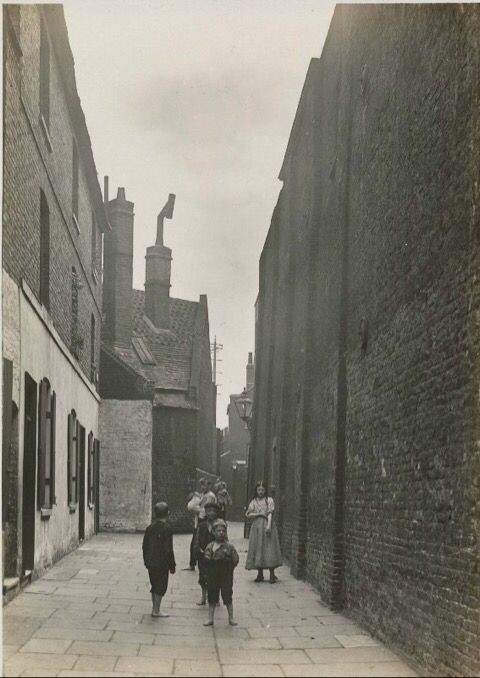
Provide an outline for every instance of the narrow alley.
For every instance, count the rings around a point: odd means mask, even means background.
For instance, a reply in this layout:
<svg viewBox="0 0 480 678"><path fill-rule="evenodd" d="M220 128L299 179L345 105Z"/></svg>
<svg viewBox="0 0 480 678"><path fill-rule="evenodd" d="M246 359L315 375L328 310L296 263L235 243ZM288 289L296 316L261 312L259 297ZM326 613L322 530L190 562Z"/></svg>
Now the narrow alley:
<svg viewBox="0 0 480 678"><path fill-rule="evenodd" d="M218 610L214 629L203 627L207 612L195 605L200 595L195 572L181 570L187 566L189 536L175 536L177 573L171 580L163 608L171 616L167 619L151 619L148 579L142 563L140 534L100 534L66 557L11 602L4 610L5 676L142 676L146 675L217 676L360 676L416 676L414 672L394 654L382 646L346 617L332 612L322 605L313 589L290 575L286 566L279 570L280 581L275 585L253 583L253 576L243 568L247 543L242 536L243 526L237 523L230 526L230 538L239 550L241 561L236 571L234 598L238 627L229 627L224 607Z"/></svg>

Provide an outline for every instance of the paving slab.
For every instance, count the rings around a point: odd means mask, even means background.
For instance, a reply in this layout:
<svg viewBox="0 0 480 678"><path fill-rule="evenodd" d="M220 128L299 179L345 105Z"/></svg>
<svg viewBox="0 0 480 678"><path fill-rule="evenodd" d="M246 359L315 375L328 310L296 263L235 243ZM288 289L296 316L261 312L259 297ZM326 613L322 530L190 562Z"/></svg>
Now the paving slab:
<svg viewBox="0 0 480 678"><path fill-rule="evenodd" d="M267 678L272 677L284 676L284 673L279 665L262 665L260 670L255 666L244 664L230 664L226 665L222 665L223 676L230 677L257 677L261 670L261 676Z"/></svg>
<svg viewBox="0 0 480 678"><path fill-rule="evenodd" d="M80 656L74 666L74 670L87 671L113 671L113 670L118 658L115 656L111 657L109 656L87 655L85 656Z"/></svg>
<svg viewBox="0 0 480 678"><path fill-rule="evenodd" d="M158 658L138 657L122 657L118 659L115 668L115 672L132 672L141 675L172 675L174 663L173 660L159 660Z"/></svg>
<svg viewBox="0 0 480 678"><path fill-rule="evenodd" d="M357 624L340 613L331 611L319 601L318 593L309 585L294 579L285 566L279 570L280 581L274 585L253 583L254 574L243 569L247 545L242 535L243 525L230 524L229 533L241 556L241 563L235 572L234 605L238 626L229 627L225 606L217 607L214 627L204 627L208 609L196 606L200 592L196 572L181 570L188 564L190 536L175 536L177 574L172 577L161 608L171 616L165 619L152 619L148 575L143 565L141 549L142 534L100 534L55 565L45 576L28 587L4 609L4 675L114 676L266 676L415 676L410 668Z"/></svg>

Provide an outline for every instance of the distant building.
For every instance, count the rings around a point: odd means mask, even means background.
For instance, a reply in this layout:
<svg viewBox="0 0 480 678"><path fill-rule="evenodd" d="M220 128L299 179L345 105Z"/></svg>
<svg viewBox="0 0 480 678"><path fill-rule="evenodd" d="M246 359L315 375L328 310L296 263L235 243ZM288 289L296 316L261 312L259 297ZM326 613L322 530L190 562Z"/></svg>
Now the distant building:
<svg viewBox="0 0 480 678"><path fill-rule="evenodd" d="M93 533L98 526L98 497L96 484L99 448L99 394L97 390L102 310L102 235L108 228L86 123L76 88L74 66L62 5L3 5L4 46L3 97L4 142L3 187L3 442L2 516L4 593L12 596L20 581L39 574Z"/></svg>
<svg viewBox="0 0 480 678"><path fill-rule="evenodd" d="M112 229L105 239L104 280L105 316L101 357L101 430L104 438L102 450L101 487L102 506L100 519L102 528L116 530L143 530L151 520L152 505L161 500L168 501L171 513L171 522L176 530L190 530L191 517L186 510L187 495L200 475L207 473L214 479L217 473L216 388L212 381L207 298L202 294L197 302L170 297L171 250L163 245L163 230L157 244L147 249L145 291L132 289L133 237L133 203L127 200L124 189L119 189L117 197L108 202L108 214Z"/></svg>
<svg viewBox="0 0 480 678"><path fill-rule="evenodd" d="M235 402L240 398L240 394L234 394L230 396L230 401L227 410L230 425L224 431L224 441L220 467L220 473L223 480L227 483L232 500L232 504L228 512L228 517L233 520L243 521L245 510L247 486L248 463L250 447L250 431L245 422L241 420ZM250 399L254 400L254 388L255 368L253 360L253 354L249 352L246 370L246 393Z"/></svg>
<svg viewBox="0 0 480 678"><path fill-rule="evenodd" d="M295 575L311 581L331 608L343 608L384 642L406 654L420 666L419 675L476 675L480 674L478 548L480 516L479 451L480 429L480 336L479 123L480 5L337 5L321 57L311 60L279 177L283 184L260 259L253 442L252 482L263 473L274 491L283 551Z"/></svg>

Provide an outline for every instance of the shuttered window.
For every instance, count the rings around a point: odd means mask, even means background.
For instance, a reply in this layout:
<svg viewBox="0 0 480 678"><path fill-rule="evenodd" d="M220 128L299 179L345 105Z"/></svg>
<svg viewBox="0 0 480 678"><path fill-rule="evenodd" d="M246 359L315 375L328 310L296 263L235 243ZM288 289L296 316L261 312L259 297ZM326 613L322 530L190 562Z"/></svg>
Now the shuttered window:
<svg viewBox="0 0 480 678"><path fill-rule="evenodd" d="M73 409L68 418L68 457L67 462L68 502L71 508L78 504L78 479L79 451L79 423L75 412Z"/></svg>
<svg viewBox="0 0 480 678"><path fill-rule="evenodd" d="M38 492L37 501L38 509L51 509L56 502L55 491L55 453L56 413L56 393L51 391L50 384L47 379L43 379L40 385L39 416L38 459Z"/></svg>

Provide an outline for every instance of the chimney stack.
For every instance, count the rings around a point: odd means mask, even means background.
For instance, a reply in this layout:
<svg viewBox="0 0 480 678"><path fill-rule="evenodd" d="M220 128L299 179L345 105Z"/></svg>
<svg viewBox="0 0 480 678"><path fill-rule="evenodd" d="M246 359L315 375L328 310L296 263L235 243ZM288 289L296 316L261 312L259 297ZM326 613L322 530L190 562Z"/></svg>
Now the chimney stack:
<svg viewBox="0 0 480 678"><path fill-rule="evenodd" d="M170 291L172 250L163 244L163 222L165 218L172 219L175 200L175 194L170 194L167 202L157 217L157 236L155 245L147 248L146 259L145 302L145 312L147 316L158 329L170 329Z"/></svg>
<svg viewBox="0 0 480 678"><path fill-rule="evenodd" d="M105 185L105 197L108 219L111 225L111 230L105 234L104 251L104 265L103 306L106 314L105 325L105 332L107 340L115 346L124 347L129 347L131 343L133 321L132 315L133 257L133 238L134 204L126 200L125 188L119 188L116 199L108 201L108 179Z"/></svg>

